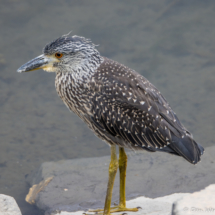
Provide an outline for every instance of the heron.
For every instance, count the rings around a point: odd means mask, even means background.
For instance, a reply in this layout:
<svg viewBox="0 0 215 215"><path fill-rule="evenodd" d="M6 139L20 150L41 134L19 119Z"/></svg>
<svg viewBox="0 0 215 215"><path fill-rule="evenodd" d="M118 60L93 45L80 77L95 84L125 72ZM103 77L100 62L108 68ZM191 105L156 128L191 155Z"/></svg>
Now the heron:
<svg viewBox="0 0 215 215"><path fill-rule="evenodd" d="M114 212L133 211L138 211L138 208L126 208L126 177L127 161L126 148L136 151L144 150L150 152L165 152L174 155L181 156L189 162L195 164L199 162L204 151L204 148L194 140L192 135L179 120L176 114L159 90L144 77L135 71L124 65L101 55L96 46L91 40L77 35L71 36L68 34L59 37L46 45L43 49L42 55L35 58L20 67L17 71L21 73L42 69L48 72L56 73L55 86L57 93L69 110L78 115L98 137L105 141L110 146L111 158L109 168L109 176L104 209L93 210L94 212L109 215ZM113 187L115 178L118 168L120 177L119 196L119 204L111 208L111 200ZM116 150L117 145L119 148L119 159Z"/></svg>

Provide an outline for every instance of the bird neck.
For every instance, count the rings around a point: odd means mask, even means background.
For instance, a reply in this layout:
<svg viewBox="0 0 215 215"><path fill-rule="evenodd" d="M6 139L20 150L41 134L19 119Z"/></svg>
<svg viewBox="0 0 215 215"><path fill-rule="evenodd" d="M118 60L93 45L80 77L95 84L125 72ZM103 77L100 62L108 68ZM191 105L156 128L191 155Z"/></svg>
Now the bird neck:
<svg viewBox="0 0 215 215"><path fill-rule="evenodd" d="M64 75L69 75L75 83L83 84L84 83L88 82L96 71L99 66L101 65L104 60L103 57L97 55L96 58L94 55L94 58L88 59L84 62L73 65L69 70L70 71L62 74Z"/></svg>

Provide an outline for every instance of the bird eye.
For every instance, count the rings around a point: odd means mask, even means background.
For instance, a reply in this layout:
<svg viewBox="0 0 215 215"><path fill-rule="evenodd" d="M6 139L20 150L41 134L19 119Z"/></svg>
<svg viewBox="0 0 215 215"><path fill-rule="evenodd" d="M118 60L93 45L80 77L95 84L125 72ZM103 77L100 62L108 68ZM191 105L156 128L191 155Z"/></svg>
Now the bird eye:
<svg viewBox="0 0 215 215"><path fill-rule="evenodd" d="M61 53L57 53L56 52L55 57L59 59L62 58L63 54Z"/></svg>

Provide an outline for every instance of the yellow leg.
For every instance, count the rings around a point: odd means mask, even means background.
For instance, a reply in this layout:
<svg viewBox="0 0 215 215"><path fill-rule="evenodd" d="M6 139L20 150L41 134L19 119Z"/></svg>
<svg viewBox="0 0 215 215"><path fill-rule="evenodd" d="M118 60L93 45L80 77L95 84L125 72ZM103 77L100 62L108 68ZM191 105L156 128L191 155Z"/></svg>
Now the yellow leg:
<svg viewBox="0 0 215 215"><path fill-rule="evenodd" d="M116 151L116 147L115 145L111 145L111 159L109 167L109 177L107 189L105 204L104 209L89 210L89 212L97 212L96 214L110 215L110 213L111 207L110 209L111 203L112 193L114 182L118 167L118 163ZM97 213L100 212L102 213Z"/></svg>
<svg viewBox="0 0 215 215"><path fill-rule="evenodd" d="M125 148L119 147L119 163L120 179L120 191L119 195L120 193L119 203L119 207L124 207L125 209L126 205L126 177L127 161L127 156L124 149Z"/></svg>
<svg viewBox="0 0 215 215"><path fill-rule="evenodd" d="M117 159L116 150L115 146L111 146L111 160L109 168L109 178L107 192L106 197L104 210L103 209L89 210L89 212L97 212L98 215L103 213L98 213L104 211L104 212L103 215L110 215L110 213L128 211L130 211L135 212L139 210L136 208L126 208L126 189L125 191L126 183L126 176L127 160L127 156L124 149L125 148L119 147L119 162L117 162ZM114 207L110 207L111 205L112 190L113 190L114 181L118 166L119 166L120 176L120 194L119 205Z"/></svg>
<svg viewBox="0 0 215 215"><path fill-rule="evenodd" d="M118 167L118 164L116 151L116 147L117 146L113 145L111 147L111 159L109 167L109 178L107 190L105 203L104 210L104 215L110 215L110 209L111 203L112 193L114 182Z"/></svg>
<svg viewBox="0 0 215 215"><path fill-rule="evenodd" d="M120 193L119 201L119 205L115 207L111 208L111 212L115 212L130 211L135 212L139 210L136 208L126 208L126 178L127 160L127 156L124 149L125 148L119 147L119 162L120 180L120 190L119 195Z"/></svg>

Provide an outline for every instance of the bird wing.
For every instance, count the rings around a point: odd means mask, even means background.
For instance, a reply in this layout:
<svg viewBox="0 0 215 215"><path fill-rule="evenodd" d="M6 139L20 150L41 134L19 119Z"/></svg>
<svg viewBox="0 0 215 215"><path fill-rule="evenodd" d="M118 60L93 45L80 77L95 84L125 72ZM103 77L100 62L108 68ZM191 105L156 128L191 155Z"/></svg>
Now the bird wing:
<svg viewBox="0 0 215 215"><path fill-rule="evenodd" d="M132 70L128 71L128 67L121 66L121 74L114 71L112 75L108 75L105 70L100 69L100 73L97 74L90 83L91 89L94 95L91 100L92 108L92 119L97 127L99 129L103 129L111 135L120 137L134 146L146 147L155 152L157 148L161 149L171 143L171 135L173 134L178 137L181 137L185 134L186 130L177 117L165 99L157 89L145 78ZM102 71L107 74L101 75Z"/></svg>

